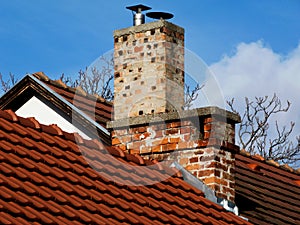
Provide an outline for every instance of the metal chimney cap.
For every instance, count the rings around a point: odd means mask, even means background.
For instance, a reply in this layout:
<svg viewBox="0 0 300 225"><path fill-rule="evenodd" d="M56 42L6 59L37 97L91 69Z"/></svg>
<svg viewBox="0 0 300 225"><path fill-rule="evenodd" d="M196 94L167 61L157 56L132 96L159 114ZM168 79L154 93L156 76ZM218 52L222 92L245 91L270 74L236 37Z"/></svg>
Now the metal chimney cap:
<svg viewBox="0 0 300 225"><path fill-rule="evenodd" d="M174 16L173 14L165 12L150 12L146 13L146 16L154 19L163 19L165 20L173 18Z"/></svg>
<svg viewBox="0 0 300 225"><path fill-rule="evenodd" d="M153 8L140 4L136 5L125 7L130 10L138 13L144 11L152 9Z"/></svg>

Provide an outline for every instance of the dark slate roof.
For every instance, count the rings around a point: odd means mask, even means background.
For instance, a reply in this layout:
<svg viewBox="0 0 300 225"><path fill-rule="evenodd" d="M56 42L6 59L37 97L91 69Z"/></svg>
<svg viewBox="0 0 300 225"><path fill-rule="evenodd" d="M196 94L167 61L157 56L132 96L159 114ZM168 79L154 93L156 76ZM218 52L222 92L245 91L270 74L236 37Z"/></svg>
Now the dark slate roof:
<svg viewBox="0 0 300 225"><path fill-rule="evenodd" d="M43 72L39 72L32 74L34 76L38 79L43 82L55 92L60 95L87 115L91 117L96 122L106 128L106 122L110 121L112 117L113 106L112 103L99 96L90 95L84 92L80 87L76 88L72 88L68 86L60 80L52 80L48 78Z"/></svg>
<svg viewBox="0 0 300 225"><path fill-rule="evenodd" d="M281 166L277 163L273 161L266 161L262 156L251 156L244 151L241 151L241 153L236 155L236 204L238 205L241 215L249 219L252 223L259 224L300 224L299 220L300 216L300 173L287 166Z"/></svg>
<svg viewBox="0 0 300 225"><path fill-rule="evenodd" d="M147 161L136 155L127 154L116 148L106 147L97 140L84 140L78 135L65 132L55 125L46 126L38 123L34 118L25 119L17 116L10 110L0 111L0 224L90 224L228 224L250 224L244 220L227 211L220 206L204 198L203 193L185 182L177 174L171 175L176 171L154 161ZM147 186L143 185L145 181L150 182L154 180L153 184ZM106 173L114 179L110 179L102 173ZM133 182L140 185L128 185ZM162 182L155 182L159 178Z"/></svg>

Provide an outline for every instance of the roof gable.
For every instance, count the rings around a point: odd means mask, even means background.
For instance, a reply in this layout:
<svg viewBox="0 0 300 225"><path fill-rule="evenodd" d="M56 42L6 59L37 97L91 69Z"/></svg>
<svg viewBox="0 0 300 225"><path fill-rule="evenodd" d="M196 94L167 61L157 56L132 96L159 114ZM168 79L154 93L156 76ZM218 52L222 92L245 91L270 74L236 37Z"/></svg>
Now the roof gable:
<svg viewBox="0 0 300 225"><path fill-rule="evenodd" d="M15 113L20 116L25 117L33 117L41 123L47 125L53 124L54 123L61 127L64 131L71 132L76 132L80 134L82 136L88 139L90 138L83 132L62 116L58 114L58 113L37 97L34 96L31 98L20 107Z"/></svg>
<svg viewBox="0 0 300 225"><path fill-rule="evenodd" d="M10 90L1 97L0 102L0 109L11 109L15 112L33 97L35 97L45 104L70 123L79 129L88 136L92 138L101 137L103 142L110 143L108 131L103 127L108 118L109 113L105 114L102 118L100 113L96 113L97 109L93 111L93 106L97 106L96 108L102 107L102 105L97 98L89 96L84 97L80 94L77 94L76 89L73 89L73 95L69 94L69 98L65 97L67 91L56 92L60 88L53 89L45 83L47 79L41 73L31 75L27 75ZM112 109L111 105L107 106L103 103L104 111ZM48 80L49 83L57 83L53 81ZM101 124L96 121L102 121ZM101 118L97 120L94 118ZM85 104L81 103L85 101ZM89 112L89 115L85 114ZM64 93L63 96L60 94Z"/></svg>
<svg viewBox="0 0 300 225"><path fill-rule="evenodd" d="M111 102L107 101L99 96L90 95L84 92L80 87L74 88L69 87L60 80L55 81L50 79L41 71L32 75L44 83L50 88L69 102L74 105L83 112L99 124L106 128L106 122L110 121L112 117L113 106Z"/></svg>
<svg viewBox="0 0 300 225"><path fill-rule="evenodd" d="M26 119L17 116L11 111L0 111L0 222L6 224L100 224L104 223L115 224L245 224L249 223L204 198L203 193L191 186L175 175L169 176L172 170L152 161L145 160L138 156L127 154L115 148L106 148L96 140L85 140L75 134L66 133L54 125L48 126L40 124L32 118ZM158 176L167 176L164 181L146 186L141 185L137 186L125 185L122 181L131 181L144 183L145 179L156 180ZM109 179L97 172L105 170L115 179ZM109 155L115 157L115 161L106 160ZM129 166L139 168L134 174Z"/></svg>

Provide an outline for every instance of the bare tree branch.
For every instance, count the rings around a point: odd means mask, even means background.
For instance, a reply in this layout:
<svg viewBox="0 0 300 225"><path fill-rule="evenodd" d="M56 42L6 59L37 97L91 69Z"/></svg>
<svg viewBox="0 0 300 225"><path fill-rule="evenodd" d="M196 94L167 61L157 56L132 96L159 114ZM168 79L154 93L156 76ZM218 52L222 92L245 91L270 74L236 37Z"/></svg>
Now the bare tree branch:
<svg viewBox="0 0 300 225"><path fill-rule="evenodd" d="M200 85L198 84L193 88L195 89L190 90L190 86L186 84L185 83L184 103L184 104L183 108L188 109L190 109L192 107L193 103L197 98L200 90L204 87L204 84Z"/></svg>
<svg viewBox="0 0 300 225"><path fill-rule="evenodd" d="M114 66L112 57L108 59L104 57L100 57L101 65L103 65L99 69L94 66L94 67L85 68L85 70L79 70L77 79L73 79L70 77L65 77L63 73L60 78L63 82L72 87L80 86L86 93L93 95L98 95L109 101L112 101L114 97L113 88L113 84L112 84L114 76L113 75L113 66Z"/></svg>
<svg viewBox="0 0 300 225"><path fill-rule="evenodd" d="M255 101L251 101L247 98L245 98L245 110L241 115L241 122L237 131L238 141L239 146L253 154L259 154L267 159L271 159L285 163L292 164L300 160L300 139L298 136L295 144L289 138L296 123L291 122L289 127L283 126L280 128L276 120L274 129L270 130L270 123L274 115L288 111L291 104L288 100L285 107L275 93L270 99L269 96L260 97L256 97ZM234 99L227 101L227 103L233 112L237 113L237 111L234 107Z"/></svg>
<svg viewBox="0 0 300 225"><path fill-rule="evenodd" d="M2 74L0 72L0 78L1 88L3 92L6 92L10 90L12 86L14 86L18 81L18 79L16 79L15 75L11 73L9 73L9 78L6 80L4 79Z"/></svg>

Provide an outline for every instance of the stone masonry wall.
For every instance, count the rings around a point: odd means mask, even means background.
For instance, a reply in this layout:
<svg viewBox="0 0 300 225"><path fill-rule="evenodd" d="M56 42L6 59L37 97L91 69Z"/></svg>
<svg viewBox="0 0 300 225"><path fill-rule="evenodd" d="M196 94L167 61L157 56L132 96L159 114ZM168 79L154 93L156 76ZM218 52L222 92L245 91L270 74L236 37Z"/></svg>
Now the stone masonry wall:
<svg viewBox="0 0 300 225"><path fill-rule="evenodd" d="M139 154L146 158L156 159L160 161L165 160L176 161L186 169L205 183L215 191L217 196L228 200L234 202L234 155L238 148L234 145L235 127L235 121L229 122L217 116L201 116L196 118L186 118L176 119L160 122L154 122L139 124L135 124L125 127L115 127L111 130L112 144L119 147L123 150L133 154Z"/></svg>
<svg viewBox="0 0 300 225"><path fill-rule="evenodd" d="M184 29L165 21L156 21L158 22L149 23L120 30L115 31L114 36L114 66L115 64L114 85L115 96L114 103L114 112L115 119L119 119L148 114L175 111L183 107L184 95Z"/></svg>

